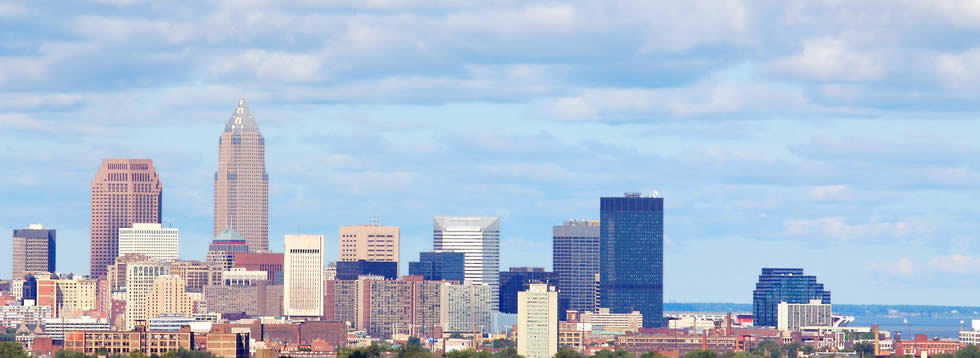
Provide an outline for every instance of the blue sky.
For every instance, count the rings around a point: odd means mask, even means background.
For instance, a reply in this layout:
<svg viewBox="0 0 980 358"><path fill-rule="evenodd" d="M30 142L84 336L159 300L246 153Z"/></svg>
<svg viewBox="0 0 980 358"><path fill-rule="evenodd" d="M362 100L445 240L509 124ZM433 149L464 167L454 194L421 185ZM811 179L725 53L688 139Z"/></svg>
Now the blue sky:
<svg viewBox="0 0 980 358"><path fill-rule="evenodd" d="M402 257L406 260L431 247L432 215L499 215L502 219L502 266L550 266L550 228L568 218L598 218L598 197L657 190L665 197L665 298L669 301L750 301L752 288L762 266L798 266L819 277L840 303L978 304L980 270L979 207L980 147L977 143L980 84L980 8L975 1L950 0L788 1L591 1L567 2L412 0L320 1L176 1L106 0L45 6L31 2L0 3L0 167L0 227L8 231L39 222L58 229L58 270L88 273L89 185L102 157L153 158L164 186L164 221L181 229L181 256L202 259L211 238L213 181L219 136L239 97L245 97L265 136L270 177L270 247L281 249L283 233L325 233L329 257L335 258L339 225L367 223L373 215L402 228ZM0 257L10 257L10 242L0 246ZM10 263L0 265L0 277L10 276Z"/></svg>

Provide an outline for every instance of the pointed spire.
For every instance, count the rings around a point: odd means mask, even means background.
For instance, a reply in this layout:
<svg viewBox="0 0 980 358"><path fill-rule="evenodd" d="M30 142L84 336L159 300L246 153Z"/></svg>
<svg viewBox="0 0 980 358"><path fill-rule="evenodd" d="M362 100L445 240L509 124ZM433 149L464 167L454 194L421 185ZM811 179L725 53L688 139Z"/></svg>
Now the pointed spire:
<svg viewBox="0 0 980 358"><path fill-rule="evenodd" d="M248 108L243 97L241 97L235 110L230 117L227 123L226 122L225 132L242 132L251 131L258 132L259 129L255 120Z"/></svg>

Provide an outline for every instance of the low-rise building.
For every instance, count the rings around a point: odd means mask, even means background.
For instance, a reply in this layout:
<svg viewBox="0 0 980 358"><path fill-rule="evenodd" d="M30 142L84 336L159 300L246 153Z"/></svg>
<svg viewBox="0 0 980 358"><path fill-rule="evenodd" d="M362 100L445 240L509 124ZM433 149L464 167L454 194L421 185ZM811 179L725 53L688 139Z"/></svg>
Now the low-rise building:
<svg viewBox="0 0 980 358"><path fill-rule="evenodd" d="M46 335L50 337L56 342L63 342L65 337L65 332L78 331L90 331L94 332L101 331L107 331L111 330L109 321L105 319L101 319L90 317L79 317L77 318L52 318L44 319L42 323L42 327Z"/></svg>
<svg viewBox="0 0 980 358"><path fill-rule="evenodd" d="M14 305L0 306L0 326L8 328L17 328L24 324L40 325L43 320L52 317L52 311L50 306L38 306L33 304L33 302L27 302L30 304L24 305Z"/></svg>
<svg viewBox="0 0 980 358"><path fill-rule="evenodd" d="M611 313L609 308L599 308L598 312L581 312L579 320L583 323L591 324L594 330L625 332L635 332L642 327L643 318L642 313L638 311L634 311L630 313Z"/></svg>
<svg viewBox="0 0 980 358"><path fill-rule="evenodd" d="M180 332L158 332L146 330L146 326L138 323L133 331L71 331L66 336L64 349L70 351L92 355L103 351L112 354L129 354L134 351L139 351L147 355L158 355L183 348L189 350L193 349L193 334L188 327Z"/></svg>
<svg viewBox="0 0 980 358"><path fill-rule="evenodd" d="M894 342L895 355L901 355L920 356L924 353L929 356L942 353L949 354L953 354L966 345L956 341L936 340L930 340L925 334L916 334L914 340L898 340Z"/></svg>

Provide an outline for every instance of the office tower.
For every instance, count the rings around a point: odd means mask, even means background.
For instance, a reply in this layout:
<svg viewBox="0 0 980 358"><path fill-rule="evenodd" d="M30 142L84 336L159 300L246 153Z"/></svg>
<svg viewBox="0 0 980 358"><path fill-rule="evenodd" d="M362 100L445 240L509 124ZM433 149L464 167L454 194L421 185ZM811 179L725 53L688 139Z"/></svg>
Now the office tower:
<svg viewBox="0 0 980 358"><path fill-rule="evenodd" d="M283 291L283 285L271 285L268 280L254 281L251 285L214 285L206 286L204 295L207 308L209 312L219 313L223 315L239 315L243 314L248 317L265 316L277 317L282 315Z"/></svg>
<svg viewBox="0 0 980 358"><path fill-rule="evenodd" d="M327 282L326 299L328 310L324 316L326 320L349 322L354 329L363 330L373 337L389 337L394 334L406 334L418 337L431 337L436 336L441 326L441 290L445 282L425 281L419 277L405 276L397 280L383 280L376 277L363 277L355 281L347 280L335 280Z"/></svg>
<svg viewBox="0 0 980 358"><path fill-rule="evenodd" d="M499 244L500 240L499 217L450 217L440 216L434 218L434 250L442 252L460 252L465 254L464 265L464 280L476 284L486 284L490 285L494 293L493 309L498 307L497 296L499 292Z"/></svg>
<svg viewBox="0 0 980 358"><path fill-rule="evenodd" d="M250 251L268 251L268 174L265 167L265 142L254 118L242 98L234 112L230 117L219 140L219 159L214 181L215 188L214 199L214 236L230 227L245 238Z"/></svg>
<svg viewBox="0 0 980 358"><path fill-rule="evenodd" d="M441 304L440 320L442 323L443 333L471 333L475 330L484 333L492 332L492 291L489 285L483 284L460 284L445 282L440 292Z"/></svg>
<svg viewBox="0 0 980 358"><path fill-rule="evenodd" d="M104 278L107 266L112 265L118 256L119 229L131 227L132 223L160 223L162 208L162 187L152 161L148 159L103 159L100 167L91 184L91 236L90 269L92 278Z"/></svg>
<svg viewBox="0 0 980 358"><path fill-rule="evenodd" d="M558 289L560 301L568 301L568 308L581 312L592 312L596 311L595 302L595 275L599 273L599 234L600 222L596 220L568 220L563 225L553 226L553 268L558 277Z"/></svg>
<svg viewBox="0 0 980 358"><path fill-rule="evenodd" d="M831 292L824 290L823 284L817 282L816 276L804 275L802 268L763 268L759 280L753 293L753 324L757 326L776 327L778 318L778 304L782 302L793 303L808 303L812 300L819 299L825 304L831 304Z"/></svg>
<svg viewBox="0 0 980 358"><path fill-rule="evenodd" d="M383 262L359 260L360 261L340 261L336 263L336 279L341 280L356 280L359 276L368 275L380 276L386 279L394 280L398 278L397 273L397 262Z"/></svg>
<svg viewBox="0 0 980 358"><path fill-rule="evenodd" d="M459 283L464 283L464 270L465 254L458 252L420 252L419 257L419 261L409 262L409 275L416 276L423 276L425 280L437 280L455 281Z"/></svg>
<svg viewBox="0 0 980 358"><path fill-rule="evenodd" d="M106 274L106 280L108 283L108 291L113 292L124 291L126 284L126 267L129 262L136 262L149 261L148 257L138 254L127 254L117 258L114 264L107 267Z"/></svg>
<svg viewBox="0 0 980 358"><path fill-rule="evenodd" d="M26 229L17 229L13 230L12 268L12 278L23 278L25 273L30 272L55 272L56 236L56 229L48 229L39 224L32 224Z"/></svg>
<svg viewBox="0 0 980 358"><path fill-rule="evenodd" d="M182 277L175 275L163 275L157 277L153 283L147 306L147 319L158 317L165 314L180 314L188 317L194 314L194 310L192 300L185 290L186 285Z"/></svg>
<svg viewBox="0 0 980 358"><path fill-rule="evenodd" d="M219 265L224 270L230 270L234 265L234 255L237 253L243 253L248 251L248 247L244 238L232 229L229 228L217 235L209 246L207 257L207 262Z"/></svg>
<svg viewBox="0 0 980 358"><path fill-rule="evenodd" d="M95 311L99 308L99 280L76 278L65 278L61 279L53 277L37 279L37 305L48 306L52 307L52 317L59 318L69 318L80 317Z"/></svg>
<svg viewBox="0 0 980 358"><path fill-rule="evenodd" d="M235 253L233 266L237 268L243 268L250 271L263 271L267 272L269 281L276 285L282 285L284 281L283 275L284 267L284 253Z"/></svg>
<svg viewBox="0 0 980 358"><path fill-rule="evenodd" d="M176 260L178 257L179 233L177 228L163 228L161 224L157 223L133 223L131 227L119 228L119 236L118 256L122 256L128 254L140 254L150 258L162 260Z"/></svg>
<svg viewBox="0 0 980 358"><path fill-rule="evenodd" d="M830 327L833 323L831 304L824 304L820 299L812 300L808 303L792 303L782 302L777 305L777 328L782 331L798 331L803 327Z"/></svg>
<svg viewBox="0 0 980 358"><path fill-rule="evenodd" d="M126 263L125 319L126 329L131 331L135 326L137 321L144 321L148 319L148 308L150 296L156 278L165 275L169 275L169 264L151 259L147 261L133 262Z"/></svg>
<svg viewBox="0 0 980 358"><path fill-rule="evenodd" d="M600 205L600 302L602 307L609 308L612 313L629 313L636 309L642 313L645 328L662 327L666 325L663 316L663 199L659 197L643 197L637 193L628 193L623 197L602 197Z"/></svg>
<svg viewBox="0 0 980 358"><path fill-rule="evenodd" d="M527 291L519 292L517 353L527 358L551 358L558 352L558 294L553 286L545 284L532 284Z"/></svg>
<svg viewBox="0 0 980 358"><path fill-rule="evenodd" d="M500 272L500 287L498 295L499 305L499 311L502 313L518 314L518 292L527 290L531 284L538 283L545 283L557 287L559 282L557 273L551 272L546 272L542 267L514 267L506 271ZM562 303L559 299L559 315L562 316L562 312L567 308L567 303Z"/></svg>
<svg viewBox="0 0 980 358"><path fill-rule="evenodd" d="M341 226L339 232L339 262L352 261L399 262L399 237L400 229L396 226L383 226L379 224L369 224L371 225Z"/></svg>
<svg viewBox="0 0 980 358"><path fill-rule="evenodd" d="M169 274L180 276L185 282L187 292L193 292L198 293L203 291L204 286L220 284L223 270L220 265L200 261L186 260L179 260L170 262Z"/></svg>
<svg viewBox="0 0 980 358"><path fill-rule="evenodd" d="M323 317L324 286L323 273L324 264L323 253L324 235L285 235L284 240L285 247L284 266L284 315L288 317Z"/></svg>

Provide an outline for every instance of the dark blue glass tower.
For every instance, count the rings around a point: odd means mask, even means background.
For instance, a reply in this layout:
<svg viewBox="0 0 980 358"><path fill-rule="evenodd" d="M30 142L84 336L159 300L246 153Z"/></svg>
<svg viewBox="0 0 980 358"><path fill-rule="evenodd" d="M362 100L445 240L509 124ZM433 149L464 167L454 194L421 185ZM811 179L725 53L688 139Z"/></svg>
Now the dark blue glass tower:
<svg viewBox="0 0 980 358"><path fill-rule="evenodd" d="M802 268L763 268L759 280L753 293L753 326L777 326L777 305L782 302L793 303L808 303L814 299L819 299L825 304L831 304L831 292L824 290L823 284L817 282L816 276L804 275Z"/></svg>
<svg viewBox="0 0 980 358"><path fill-rule="evenodd" d="M635 310L643 314L643 327L648 328L662 327L666 325L663 316L663 198L655 197L643 197L636 193L628 193L623 197L603 197L600 201L600 307L609 308L612 313L628 313Z"/></svg>
<svg viewBox="0 0 980 358"><path fill-rule="evenodd" d="M446 280L457 281L461 283L464 281L464 268L465 254L454 252L420 252L420 257L419 261L409 262L409 274L415 276L423 276L425 280Z"/></svg>
<svg viewBox="0 0 980 358"><path fill-rule="evenodd" d="M336 280L357 280L360 275L371 275L382 276L386 279L397 280L397 262L389 262L359 260L357 261L341 261L337 262Z"/></svg>

